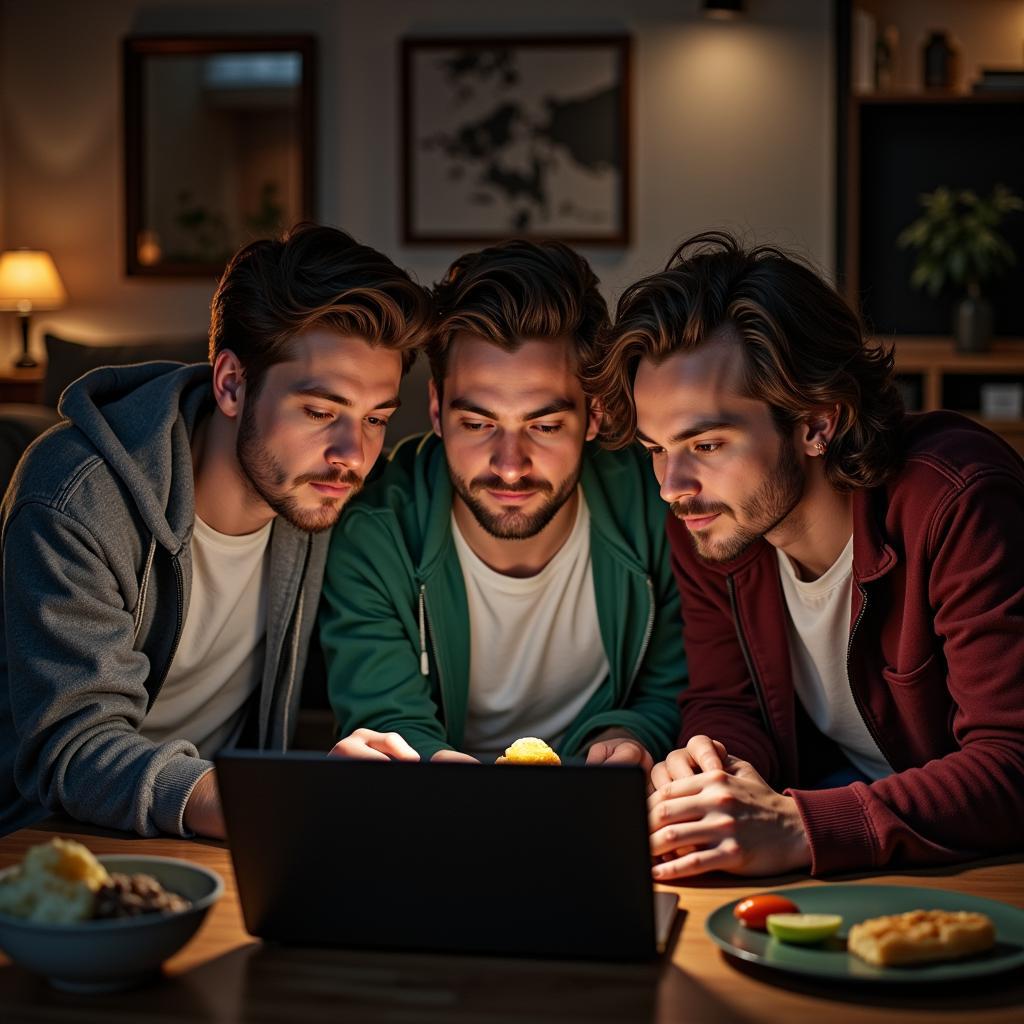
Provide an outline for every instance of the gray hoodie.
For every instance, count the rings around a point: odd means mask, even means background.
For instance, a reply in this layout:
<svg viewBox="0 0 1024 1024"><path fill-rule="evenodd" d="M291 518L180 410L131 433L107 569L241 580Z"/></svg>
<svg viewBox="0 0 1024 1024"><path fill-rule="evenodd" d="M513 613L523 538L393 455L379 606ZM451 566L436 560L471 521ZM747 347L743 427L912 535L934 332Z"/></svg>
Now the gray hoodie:
<svg viewBox="0 0 1024 1024"><path fill-rule="evenodd" d="M195 514L191 436L198 420L213 408L210 366L155 363L99 369L79 379L63 394L59 410L68 420L41 436L22 460L0 508L3 586L0 632L0 835L57 810L90 823L152 835L161 832L184 835L183 809L196 780L212 766L186 739L155 744L138 732L165 679L187 614L192 576L190 544ZM260 748L284 750L293 730L307 648L315 620L329 533L306 534L278 518L272 527L265 663L261 687L251 706Z"/></svg>

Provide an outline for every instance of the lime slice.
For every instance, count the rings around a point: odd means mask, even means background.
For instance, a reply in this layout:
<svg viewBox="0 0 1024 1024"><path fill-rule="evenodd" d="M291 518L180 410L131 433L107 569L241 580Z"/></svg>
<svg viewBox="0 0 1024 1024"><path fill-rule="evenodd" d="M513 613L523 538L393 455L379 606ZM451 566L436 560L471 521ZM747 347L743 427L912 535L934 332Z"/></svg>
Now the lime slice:
<svg viewBox="0 0 1024 1024"><path fill-rule="evenodd" d="M809 944L819 942L837 933L842 924L843 918L835 914L786 914L769 914L765 920L768 933L781 941L800 944Z"/></svg>

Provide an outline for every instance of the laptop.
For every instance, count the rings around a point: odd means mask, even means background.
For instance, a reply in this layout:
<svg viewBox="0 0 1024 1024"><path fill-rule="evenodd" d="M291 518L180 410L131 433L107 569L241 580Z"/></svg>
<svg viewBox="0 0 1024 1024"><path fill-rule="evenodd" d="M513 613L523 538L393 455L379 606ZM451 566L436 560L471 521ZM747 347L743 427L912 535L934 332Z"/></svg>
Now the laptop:
<svg viewBox="0 0 1024 1024"><path fill-rule="evenodd" d="M237 884L247 930L255 936L291 944L635 962L654 959L664 950L676 911L676 895L653 892L647 825L645 778L638 767L460 765L342 760L314 753L272 754L232 750L215 761Z"/></svg>

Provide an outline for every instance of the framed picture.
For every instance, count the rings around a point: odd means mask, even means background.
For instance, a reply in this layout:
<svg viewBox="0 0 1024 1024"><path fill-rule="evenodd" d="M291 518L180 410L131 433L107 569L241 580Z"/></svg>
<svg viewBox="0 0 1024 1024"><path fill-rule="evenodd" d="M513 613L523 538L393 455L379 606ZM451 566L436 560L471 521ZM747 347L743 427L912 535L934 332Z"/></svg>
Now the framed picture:
<svg viewBox="0 0 1024 1024"><path fill-rule="evenodd" d="M131 276L166 277L216 277L238 246L255 238L271 237L314 214L316 44L313 36L249 36L227 37L130 37L123 42L124 102L126 273Z"/></svg>
<svg viewBox="0 0 1024 1024"><path fill-rule="evenodd" d="M403 219L405 243L476 244L512 237L555 238L574 244L623 246L628 242L630 227L630 39L625 36L579 37L416 38L403 40Z"/></svg>

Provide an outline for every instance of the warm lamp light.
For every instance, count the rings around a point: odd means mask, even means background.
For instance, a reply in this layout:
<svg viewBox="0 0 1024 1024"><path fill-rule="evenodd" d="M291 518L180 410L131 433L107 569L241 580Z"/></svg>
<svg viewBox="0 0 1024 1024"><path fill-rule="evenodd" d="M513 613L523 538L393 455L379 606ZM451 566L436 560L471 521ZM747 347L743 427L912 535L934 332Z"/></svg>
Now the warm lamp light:
<svg viewBox="0 0 1024 1024"><path fill-rule="evenodd" d="M29 331L30 315L33 311L55 309L64 305L67 297L64 287L51 256L47 252L22 249L0 253L0 310L16 310L21 323L23 357L15 364L19 367L33 367L38 364L29 356Z"/></svg>

